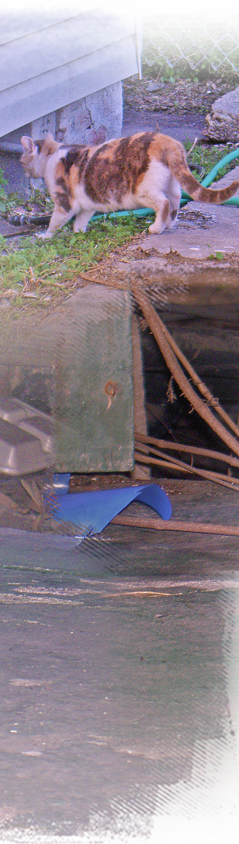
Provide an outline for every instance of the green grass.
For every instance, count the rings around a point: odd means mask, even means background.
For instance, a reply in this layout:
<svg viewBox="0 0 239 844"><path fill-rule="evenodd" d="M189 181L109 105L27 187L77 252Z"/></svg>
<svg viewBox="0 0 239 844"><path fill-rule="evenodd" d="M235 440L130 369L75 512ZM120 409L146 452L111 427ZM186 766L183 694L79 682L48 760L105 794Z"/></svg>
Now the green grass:
<svg viewBox="0 0 239 844"><path fill-rule="evenodd" d="M81 273L93 268L101 259L108 256L119 246L123 246L130 241L132 237L145 228L145 218L137 219L132 216L115 220L99 220L90 224L88 232L73 234L70 225L59 232L50 240L42 241L35 236L18 238L18 242L0 237L1 254L0 259L0 290L3 294L7 291L15 292L14 302L19 303L24 290L33 291L41 301L47 293L54 294L71 288L78 279Z"/></svg>
<svg viewBox="0 0 239 844"><path fill-rule="evenodd" d="M188 158L188 162L190 167L194 164L201 166L203 170L202 174L199 176L197 171L192 171L199 182L212 170L214 166L222 160L224 156L231 152L233 148L232 144L209 145L201 144L197 144ZM236 166L236 161L234 160L221 170L217 175L215 181L219 180L228 172ZM185 148L188 153L192 145L191 141L187 140L185 143Z"/></svg>

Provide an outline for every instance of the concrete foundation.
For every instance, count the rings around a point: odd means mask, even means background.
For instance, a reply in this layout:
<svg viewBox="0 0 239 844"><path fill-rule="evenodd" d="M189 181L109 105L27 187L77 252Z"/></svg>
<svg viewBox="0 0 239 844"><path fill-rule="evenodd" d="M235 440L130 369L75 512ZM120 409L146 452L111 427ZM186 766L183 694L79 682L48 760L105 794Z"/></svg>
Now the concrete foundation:
<svg viewBox="0 0 239 844"><path fill-rule="evenodd" d="M43 138L48 132L52 132L57 141L69 144L76 143L82 143L97 144L105 141L112 137L117 137L121 135L123 114L122 83L118 82L82 99L69 104L58 110L33 121L31 125L31 134L34 139Z"/></svg>

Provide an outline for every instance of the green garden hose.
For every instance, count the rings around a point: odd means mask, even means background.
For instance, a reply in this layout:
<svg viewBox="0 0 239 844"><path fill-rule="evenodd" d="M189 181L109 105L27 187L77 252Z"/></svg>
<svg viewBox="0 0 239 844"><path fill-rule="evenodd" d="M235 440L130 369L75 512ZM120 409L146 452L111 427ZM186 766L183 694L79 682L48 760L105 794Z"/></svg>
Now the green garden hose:
<svg viewBox="0 0 239 844"><path fill-rule="evenodd" d="M215 179L219 171L233 160L239 156L239 149L236 149L222 158L214 167L201 183L202 187L209 187ZM227 200L222 204L226 205L235 205L239 208L239 197L232 197L231 199ZM181 207L187 203L188 201L192 201L190 196L183 191L180 205Z"/></svg>

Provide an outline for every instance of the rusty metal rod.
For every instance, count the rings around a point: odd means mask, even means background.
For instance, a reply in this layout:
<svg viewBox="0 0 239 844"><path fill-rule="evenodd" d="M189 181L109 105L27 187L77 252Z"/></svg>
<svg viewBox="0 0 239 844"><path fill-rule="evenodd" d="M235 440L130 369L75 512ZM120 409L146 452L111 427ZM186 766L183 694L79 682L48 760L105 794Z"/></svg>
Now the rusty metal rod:
<svg viewBox="0 0 239 844"><path fill-rule="evenodd" d="M239 469L239 459L231 455L227 455L223 452L219 452L214 450L200 447L192 445L192 446L153 437L135 431L135 441L155 446L159 449L164 449L187 453L191 455L205 456L221 462L226 463L231 466L238 467Z"/></svg>
<svg viewBox="0 0 239 844"><path fill-rule="evenodd" d="M197 388L201 393L210 407L212 407L230 428L239 439L239 427L233 421L220 404L218 399L215 398L205 383L200 378L168 330L155 310L158 320L158 324L166 340L177 358L189 374L190 378ZM136 286L135 282L130 282L136 299ZM147 298L145 294L142 294Z"/></svg>
<svg viewBox="0 0 239 844"><path fill-rule="evenodd" d="M148 446L142 442L138 443L136 439L135 446L135 451L137 454L146 455L149 463L151 459L151 455L153 455L164 460L168 463L174 463L176 467L182 467L182 471L188 471L202 476L211 480L222 480L239 487L239 478L222 473L214 470L202 469L195 467L193 463L189 464L170 455L163 451L152 446Z"/></svg>
<svg viewBox="0 0 239 844"><path fill-rule="evenodd" d="M176 471L187 472L190 474L195 474L206 479L231 489L238 492L238 484L228 479L228 481L223 479L215 472L210 472L206 470L202 470L192 467L188 464L184 463L173 458L167 459L163 455L163 459L151 457L149 455L145 455L135 449L135 460L140 463L157 465L166 468L174 469Z"/></svg>
<svg viewBox="0 0 239 844"><path fill-rule="evenodd" d="M239 536L239 526L229 525L202 523L195 523L183 521L169 520L171 521L162 521L156 518L135 517L122 515L118 515L111 520L111 524L133 527L137 527L149 529L184 532L210 534L230 536Z"/></svg>
<svg viewBox="0 0 239 844"><path fill-rule="evenodd" d="M207 423L211 428L227 446L233 452L239 457L239 442L214 415L207 404L195 391L180 365L174 352L165 335L163 323L158 316L148 297L139 288L138 284L133 280L131 282L132 291L136 300L140 307L149 327L153 334L164 357L165 361L175 380L181 388L183 394L197 412Z"/></svg>

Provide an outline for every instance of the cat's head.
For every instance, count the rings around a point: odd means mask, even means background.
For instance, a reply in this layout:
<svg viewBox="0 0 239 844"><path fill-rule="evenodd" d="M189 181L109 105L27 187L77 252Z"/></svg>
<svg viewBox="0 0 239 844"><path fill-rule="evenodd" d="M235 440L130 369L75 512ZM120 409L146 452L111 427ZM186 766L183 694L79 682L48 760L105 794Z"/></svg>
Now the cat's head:
<svg viewBox="0 0 239 844"><path fill-rule="evenodd" d="M48 157L54 153L58 148L59 144L54 139L50 132L44 139L34 142L32 138L27 136L22 136L21 143L24 151L20 159L23 168L26 175L35 178L44 177L46 164Z"/></svg>

